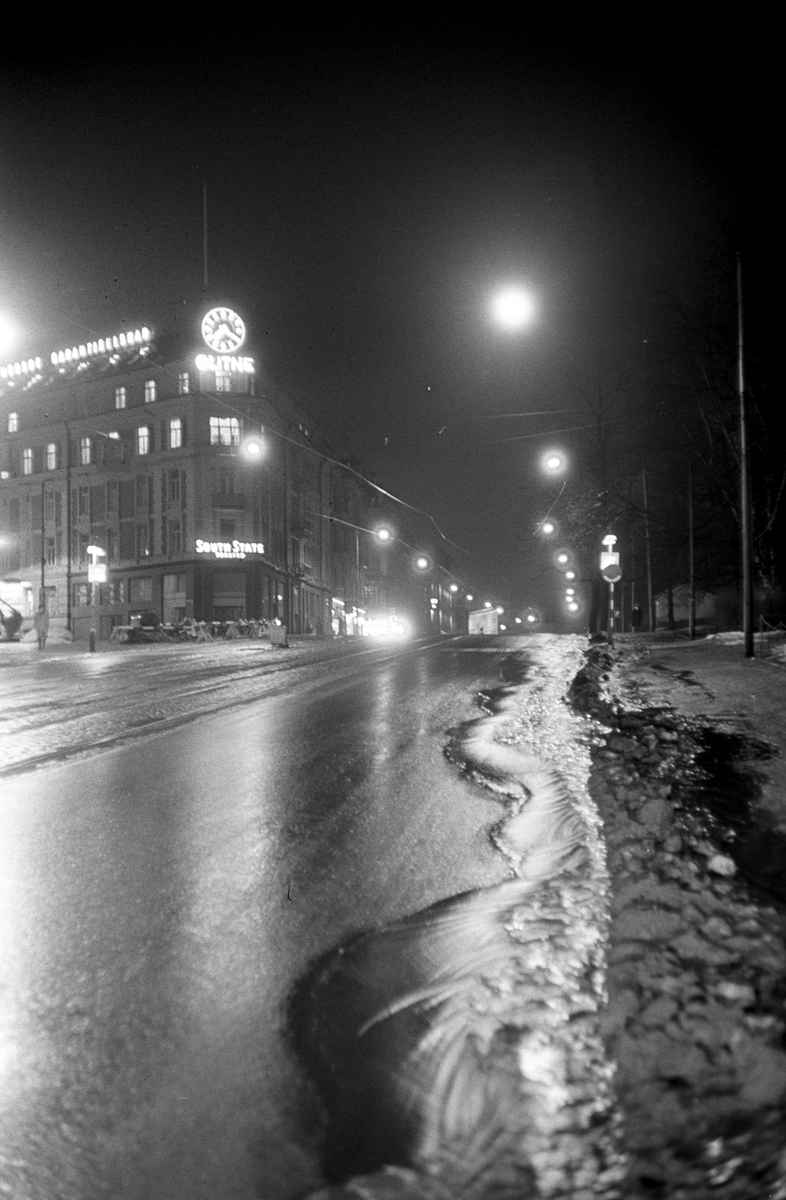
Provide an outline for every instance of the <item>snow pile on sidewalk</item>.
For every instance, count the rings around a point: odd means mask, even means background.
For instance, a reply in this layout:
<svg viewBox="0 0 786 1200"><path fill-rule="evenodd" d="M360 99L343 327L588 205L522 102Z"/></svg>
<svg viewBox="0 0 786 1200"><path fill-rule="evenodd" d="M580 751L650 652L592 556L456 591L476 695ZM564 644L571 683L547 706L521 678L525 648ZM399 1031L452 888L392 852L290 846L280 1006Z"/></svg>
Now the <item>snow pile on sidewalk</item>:
<svg viewBox="0 0 786 1200"><path fill-rule="evenodd" d="M607 1046L617 1065L617 1088L624 1114L626 1148L633 1157L627 1197L703 1198L709 1194L728 1200L767 1196L774 1200L786 1199L784 1008L786 965L783 916L767 903L756 902L738 877L734 860L714 840L700 814L687 805L695 747L690 724L668 707L626 711L619 701L618 655L594 646L570 692L575 705L597 721L590 789L605 823L613 895L609 956L609 1005L603 1026Z"/></svg>

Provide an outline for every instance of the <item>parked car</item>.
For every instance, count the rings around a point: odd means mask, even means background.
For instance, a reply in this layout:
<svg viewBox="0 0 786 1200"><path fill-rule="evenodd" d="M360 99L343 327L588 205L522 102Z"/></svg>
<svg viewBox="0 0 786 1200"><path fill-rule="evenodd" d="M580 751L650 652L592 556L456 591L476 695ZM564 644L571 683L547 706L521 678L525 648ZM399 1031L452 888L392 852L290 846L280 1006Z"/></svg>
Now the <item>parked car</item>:
<svg viewBox="0 0 786 1200"><path fill-rule="evenodd" d="M22 614L12 606L4 601L0 601L0 622L2 625L2 640L9 641L19 641L21 638L21 633L23 622Z"/></svg>

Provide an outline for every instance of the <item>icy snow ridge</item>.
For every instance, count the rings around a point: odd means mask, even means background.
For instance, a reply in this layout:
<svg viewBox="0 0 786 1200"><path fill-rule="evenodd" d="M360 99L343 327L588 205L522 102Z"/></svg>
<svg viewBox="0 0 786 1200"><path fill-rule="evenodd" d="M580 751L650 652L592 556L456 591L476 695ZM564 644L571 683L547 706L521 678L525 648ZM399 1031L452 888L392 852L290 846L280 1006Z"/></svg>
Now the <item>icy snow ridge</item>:
<svg viewBox="0 0 786 1200"><path fill-rule="evenodd" d="M354 1196L449 1197L477 1200L492 1193L501 1200L532 1196L578 1200L619 1197L624 1166L612 1075L599 1032L598 1015L605 1003L605 943L608 889L599 819L586 789L589 761L581 720L571 714L561 698L582 662L580 639L554 638L528 642L529 676L523 685L507 686L482 699L486 714L455 732L446 753L502 803L506 811L491 835L511 866L512 879L502 885L455 897L343 947L321 974L320 1008L346 1011L347 979L352 981L353 1074L332 1097L335 1164L366 1120L370 1139L381 1133L370 1114L376 1100L400 1122L392 1136L388 1120L384 1162L407 1164L358 1177L372 1162L360 1152L351 1167L356 1173L350 1184L318 1193L313 1200Z"/></svg>

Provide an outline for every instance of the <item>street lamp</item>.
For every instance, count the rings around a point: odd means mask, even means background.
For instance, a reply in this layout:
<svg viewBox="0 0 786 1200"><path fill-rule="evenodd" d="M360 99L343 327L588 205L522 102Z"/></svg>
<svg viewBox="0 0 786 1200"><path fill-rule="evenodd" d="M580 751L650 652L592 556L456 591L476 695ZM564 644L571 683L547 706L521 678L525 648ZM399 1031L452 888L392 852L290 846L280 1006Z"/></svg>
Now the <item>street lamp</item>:
<svg viewBox="0 0 786 1200"><path fill-rule="evenodd" d="M16 331L12 323L6 318L0 315L0 359L4 359L16 339Z"/></svg>
<svg viewBox="0 0 786 1200"><path fill-rule="evenodd" d="M497 293L492 302L492 312L496 323L508 330L515 331L530 323L534 315L535 307L531 295L519 287L508 287Z"/></svg>
<svg viewBox="0 0 786 1200"><path fill-rule="evenodd" d="M552 476L561 474L567 469L567 456L560 450L552 448L541 455L540 463L543 471Z"/></svg>
<svg viewBox="0 0 786 1200"><path fill-rule="evenodd" d="M265 444L260 438L252 436L246 439L243 443L243 452L250 460L258 460L263 457L266 449Z"/></svg>

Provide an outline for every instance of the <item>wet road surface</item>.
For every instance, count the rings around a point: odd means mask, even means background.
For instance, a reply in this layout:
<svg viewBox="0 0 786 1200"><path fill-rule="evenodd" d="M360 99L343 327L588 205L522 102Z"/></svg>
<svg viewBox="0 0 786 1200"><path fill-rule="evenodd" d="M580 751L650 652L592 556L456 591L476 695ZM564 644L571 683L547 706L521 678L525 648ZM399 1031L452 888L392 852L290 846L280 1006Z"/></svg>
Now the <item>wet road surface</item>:
<svg viewBox="0 0 786 1200"><path fill-rule="evenodd" d="M280 678L271 694L160 734L4 781L0 818L0 1191L21 1200L169 1200L174 1197L287 1200L317 1187L322 1175L312 1139L321 1111L313 1088L295 1066L284 1035L285 1005L291 988L317 958L354 934L396 921L457 893L502 882L507 868L487 840L494 807L442 754L448 728L473 714L473 693L496 678L503 653L449 645L326 664L290 688Z"/></svg>

